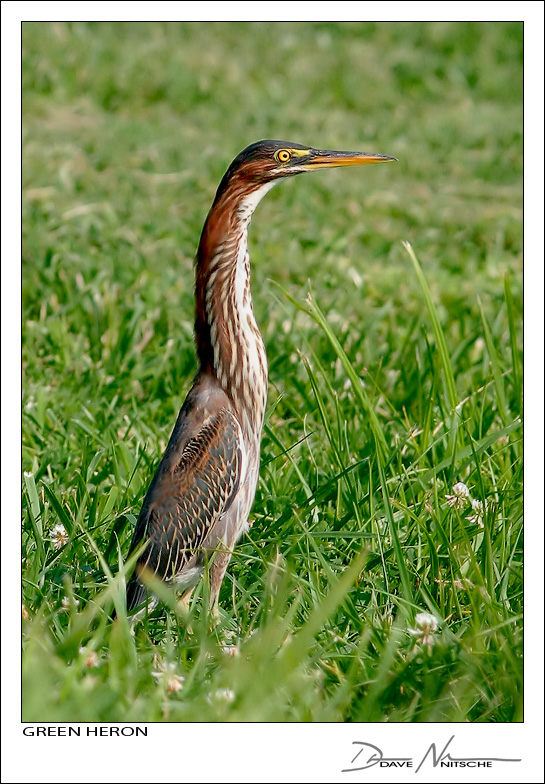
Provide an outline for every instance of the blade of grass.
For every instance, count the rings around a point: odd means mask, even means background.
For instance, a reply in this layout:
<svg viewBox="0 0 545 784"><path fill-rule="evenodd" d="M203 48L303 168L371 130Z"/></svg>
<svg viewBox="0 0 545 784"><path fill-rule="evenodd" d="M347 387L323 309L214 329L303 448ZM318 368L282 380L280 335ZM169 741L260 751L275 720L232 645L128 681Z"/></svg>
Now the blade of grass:
<svg viewBox="0 0 545 784"><path fill-rule="evenodd" d="M519 352L517 342L517 331L516 327L514 305L509 274L507 273L504 279L505 298L506 302L508 319L513 371L513 386L517 396L517 402L520 403L521 383L520 384L521 374Z"/></svg>
<svg viewBox="0 0 545 784"><path fill-rule="evenodd" d="M395 524L384 468L380 456L377 451L377 464L379 472L384 504L385 514L388 524L393 544L397 564L401 580L402 590L404 600L410 605L414 603L414 599L411 587L411 582ZM402 604L404 615L408 609Z"/></svg>
<svg viewBox="0 0 545 784"><path fill-rule="evenodd" d="M435 337L439 354L440 362L443 372L448 399L451 411L454 411L458 403L456 387L449 354L444 335L434 303L431 294L430 290L420 264L409 242L402 242L410 258L423 294Z"/></svg>
<svg viewBox="0 0 545 784"><path fill-rule="evenodd" d="M487 319L486 319L480 298L478 298L484 332L486 345L496 389L498 410L504 426L507 426L509 422L508 408L502 372L500 365L499 359Z"/></svg>
<svg viewBox="0 0 545 784"><path fill-rule="evenodd" d="M308 295L307 300L309 307L304 306L291 297L280 285L275 284L295 307L310 316L323 331L340 360L352 384L353 389L363 409L367 412L377 447L386 458L389 452L388 446L379 421L367 392L363 386L362 381L354 369L349 359L312 295Z"/></svg>
<svg viewBox="0 0 545 784"><path fill-rule="evenodd" d="M29 501L29 515L36 544L39 561L39 568L41 569L45 561L45 551L43 539L42 513L34 477L33 472L24 472L24 480Z"/></svg>

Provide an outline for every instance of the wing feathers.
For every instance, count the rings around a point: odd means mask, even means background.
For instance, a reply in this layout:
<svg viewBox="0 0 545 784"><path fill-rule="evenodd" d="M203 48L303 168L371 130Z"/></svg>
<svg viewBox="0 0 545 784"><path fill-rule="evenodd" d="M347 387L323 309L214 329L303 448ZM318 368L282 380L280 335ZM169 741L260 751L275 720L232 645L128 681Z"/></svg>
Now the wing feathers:
<svg viewBox="0 0 545 784"><path fill-rule="evenodd" d="M210 406L203 411L190 396L182 410L161 464L146 496L130 548L131 553L143 540L149 540L127 588L127 607L130 612L146 597L138 580L138 573L144 566L150 569L162 580L183 580L185 570L202 563L203 555L200 549L207 536L213 547L213 530L220 517L228 510L237 492L240 483L244 450L241 429L227 399L221 401L222 405Z"/></svg>

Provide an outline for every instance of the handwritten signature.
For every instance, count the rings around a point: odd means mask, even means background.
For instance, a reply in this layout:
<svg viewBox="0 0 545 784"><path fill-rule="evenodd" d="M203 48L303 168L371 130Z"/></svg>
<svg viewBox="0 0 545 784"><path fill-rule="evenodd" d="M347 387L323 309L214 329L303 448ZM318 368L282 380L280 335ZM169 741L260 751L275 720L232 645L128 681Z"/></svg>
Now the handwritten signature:
<svg viewBox="0 0 545 784"><path fill-rule="evenodd" d="M357 760L360 764L356 767L345 768L341 772L354 772L368 769L377 765L389 768L414 768L414 761L413 757L385 757L381 749L373 744L365 742L354 741L352 745L360 747L357 753L351 761L352 767ZM434 768L438 766L445 767L492 767L493 762L520 762L520 759L487 757L454 757L446 751L456 736L452 736L439 754L435 743L432 742L415 770L416 774L431 754L431 763Z"/></svg>

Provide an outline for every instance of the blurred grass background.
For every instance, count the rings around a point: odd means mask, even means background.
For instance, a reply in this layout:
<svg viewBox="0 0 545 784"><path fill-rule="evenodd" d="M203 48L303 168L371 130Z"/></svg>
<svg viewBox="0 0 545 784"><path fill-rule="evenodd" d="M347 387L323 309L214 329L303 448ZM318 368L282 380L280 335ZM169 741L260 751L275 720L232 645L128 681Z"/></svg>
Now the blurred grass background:
<svg viewBox="0 0 545 784"><path fill-rule="evenodd" d="M510 721L522 719L521 545L522 131L522 23L61 23L23 23L23 497L24 719L51 720ZM280 184L261 204L250 229L254 306L268 351L270 370L269 410L252 532L238 546L222 594L222 624L210 635L196 594L191 634L169 614L152 619L132 636L126 623L112 629L104 612L123 588L105 574L118 571L118 542L124 555L143 496L194 374L192 262L204 218L225 168L242 148L259 138L280 138L316 147L373 151L396 156L399 164L316 174ZM466 482L475 498L489 501L482 521L444 502L456 481ZM433 612L440 622L436 645L418 647L409 631L419 610ZM400 241L409 240L420 262L413 262ZM57 524L67 531L67 542L54 538Z"/></svg>

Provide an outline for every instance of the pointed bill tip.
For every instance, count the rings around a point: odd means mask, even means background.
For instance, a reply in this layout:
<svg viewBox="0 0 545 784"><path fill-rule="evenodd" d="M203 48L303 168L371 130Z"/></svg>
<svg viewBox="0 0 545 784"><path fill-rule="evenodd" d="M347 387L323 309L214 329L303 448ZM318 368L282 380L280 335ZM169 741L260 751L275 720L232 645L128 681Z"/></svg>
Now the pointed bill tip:
<svg viewBox="0 0 545 784"><path fill-rule="evenodd" d="M333 151L318 151L312 156L308 162L308 169L337 167L342 166L365 165L381 163L399 160L392 156L375 153L368 153Z"/></svg>

